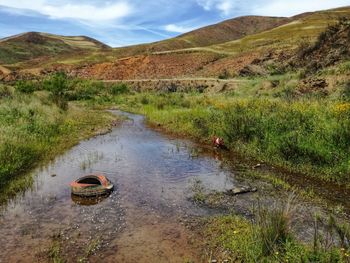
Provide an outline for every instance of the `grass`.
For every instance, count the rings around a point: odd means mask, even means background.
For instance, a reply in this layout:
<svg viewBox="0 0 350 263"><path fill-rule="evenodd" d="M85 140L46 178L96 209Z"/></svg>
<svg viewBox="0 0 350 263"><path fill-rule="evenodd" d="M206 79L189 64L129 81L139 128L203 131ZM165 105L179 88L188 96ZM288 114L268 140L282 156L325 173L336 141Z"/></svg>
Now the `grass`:
<svg viewBox="0 0 350 263"><path fill-rule="evenodd" d="M350 105L347 101L323 99L316 96L297 99L285 95L278 97L271 96L262 98L244 95L244 97L236 96L237 91L233 94L226 94L212 95L194 93L190 94L168 93L144 93L117 97L113 100L120 108L144 114L151 123L162 126L166 130L209 143L213 135L223 137L229 148L249 156L266 161L271 164L287 167L295 171L302 171L321 179L346 184L350 182L349 174L350 170L349 143Z"/></svg>
<svg viewBox="0 0 350 263"><path fill-rule="evenodd" d="M48 253L48 257L50 261L50 262L55 263L65 263L66 261L62 256L62 248L59 240L54 240L51 245L47 252Z"/></svg>
<svg viewBox="0 0 350 263"><path fill-rule="evenodd" d="M13 87L0 86L0 187L1 197L0 201L5 201L8 197L16 195L20 191L31 185L32 181L31 175L25 176L21 176L40 162L51 159L56 155L71 147L83 139L95 134L97 130L105 127L111 122L113 117L107 113L103 113L71 104L67 110L63 110L54 103L49 92L43 91L36 91L32 93L25 93L17 91Z"/></svg>
<svg viewBox="0 0 350 263"><path fill-rule="evenodd" d="M287 205L276 204L273 208L259 207L256 218L256 224L248 220L236 215L218 216L207 219L201 232L206 243L206 254L211 259L232 262L315 262L348 262L350 255L349 247L346 244L349 226L340 224L330 218L328 223L316 218L320 225L315 225L315 231L314 244L306 244L299 242L295 237L291 225L294 216L292 203L288 202ZM320 231L321 224L325 224L326 228L325 232ZM336 234L335 229L341 229ZM338 242L339 238L344 241Z"/></svg>
<svg viewBox="0 0 350 263"><path fill-rule="evenodd" d="M316 179L335 182L344 185L350 184L350 159L349 154L350 106L348 96L348 85L341 82L331 95L325 95L317 90L308 90L301 92L298 85L300 78L298 72L276 75L265 78L254 78L242 83L240 87L226 93L212 94L205 93L151 92L144 92L140 93L130 92L127 86L123 84L106 85L96 81L67 79L63 74L57 74L49 79L35 84L36 89L50 91L56 104L63 110L66 104L61 101L76 100L85 101L86 105L99 106L113 105L122 109L146 115L150 123L161 126L166 130L204 142L210 143L212 136L221 136L230 149L274 165L285 167L291 170L306 173ZM16 88L22 92L33 93L33 85L26 83L19 83ZM342 71L346 70L348 63L342 63L337 67Z"/></svg>

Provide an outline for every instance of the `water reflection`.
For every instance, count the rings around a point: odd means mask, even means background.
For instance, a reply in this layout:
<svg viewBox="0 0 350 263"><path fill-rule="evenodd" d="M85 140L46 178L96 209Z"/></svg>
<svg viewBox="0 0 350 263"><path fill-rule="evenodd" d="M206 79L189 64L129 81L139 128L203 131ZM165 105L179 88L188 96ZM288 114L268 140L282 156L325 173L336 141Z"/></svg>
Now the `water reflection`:
<svg viewBox="0 0 350 263"><path fill-rule="evenodd" d="M82 206L91 206L96 205L103 202L108 198L110 197L111 193L106 194L101 196L91 197L82 197L72 194L71 195L71 200L76 204Z"/></svg>

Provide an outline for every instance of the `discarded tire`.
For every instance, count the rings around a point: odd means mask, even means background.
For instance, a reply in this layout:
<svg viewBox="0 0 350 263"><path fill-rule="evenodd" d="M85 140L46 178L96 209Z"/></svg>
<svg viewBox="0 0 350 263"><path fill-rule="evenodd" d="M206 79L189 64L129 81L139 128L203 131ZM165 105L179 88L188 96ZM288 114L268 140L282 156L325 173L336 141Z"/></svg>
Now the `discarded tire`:
<svg viewBox="0 0 350 263"><path fill-rule="evenodd" d="M71 188L72 194L75 195L83 197L92 197L106 195L110 193L113 189L114 187L112 183L103 175L95 174L97 175L88 175L80 178L70 184Z"/></svg>

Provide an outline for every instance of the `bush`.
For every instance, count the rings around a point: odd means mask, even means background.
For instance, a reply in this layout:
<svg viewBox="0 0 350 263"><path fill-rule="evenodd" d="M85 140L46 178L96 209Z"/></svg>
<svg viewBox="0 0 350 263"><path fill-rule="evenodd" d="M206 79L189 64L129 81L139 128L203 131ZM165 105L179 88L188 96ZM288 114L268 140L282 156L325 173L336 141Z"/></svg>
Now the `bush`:
<svg viewBox="0 0 350 263"><path fill-rule="evenodd" d="M113 84L110 88L110 92L112 95L116 95L125 94L129 92L129 89L127 85L123 83Z"/></svg>
<svg viewBox="0 0 350 263"><path fill-rule="evenodd" d="M20 80L22 81L17 81L15 85L15 89L20 92L28 94L30 94L37 90L38 90L37 83L35 83L32 81L24 81Z"/></svg>
<svg viewBox="0 0 350 263"><path fill-rule="evenodd" d="M141 104L145 105L149 104L149 100L148 99L146 96L143 96L141 99Z"/></svg>
<svg viewBox="0 0 350 263"><path fill-rule="evenodd" d="M50 91L54 96L64 97L66 92L69 90L69 83L67 75L63 72L59 72L54 74L45 80L44 79L43 86L44 90Z"/></svg>
<svg viewBox="0 0 350 263"><path fill-rule="evenodd" d="M68 95L69 100L86 100L93 99L101 93L104 89L105 88L102 82L97 81L85 80L79 80L71 83L71 87L69 92L67 92L67 97Z"/></svg>
<svg viewBox="0 0 350 263"><path fill-rule="evenodd" d="M52 100L57 106L63 110L67 110L68 106L68 98L67 92L68 92L70 88L69 81L67 75L63 72L58 72L51 76L45 80L44 79L43 86L44 90L50 91L52 95Z"/></svg>

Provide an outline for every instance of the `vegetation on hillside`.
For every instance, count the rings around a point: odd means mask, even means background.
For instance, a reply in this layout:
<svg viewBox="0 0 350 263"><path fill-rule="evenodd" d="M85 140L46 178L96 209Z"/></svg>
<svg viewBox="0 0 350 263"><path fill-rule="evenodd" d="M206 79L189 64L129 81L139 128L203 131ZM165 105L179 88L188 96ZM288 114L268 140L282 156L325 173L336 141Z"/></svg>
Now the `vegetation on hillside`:
<svg viewBox="0 0 350 263"><path fill-rule="evenodd" d="M94 39L86 37L68 37L34 32L30 32L0 40L0 64L15 64L15 63L38 59L45 57L55 57L59 55L69 54L72 55L76 53L82 53L91 52L97 50L103 50L109 48L108 46Z"/></svg>

